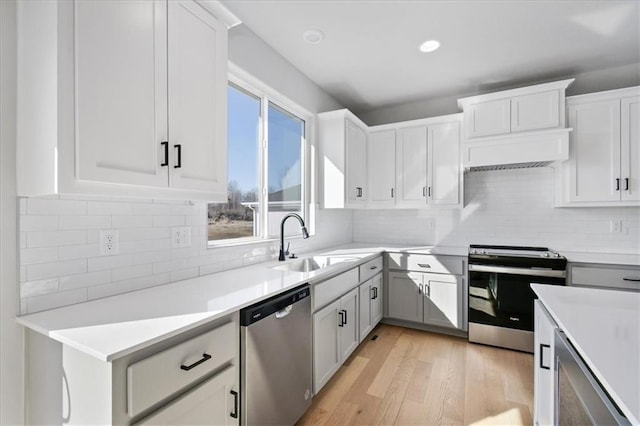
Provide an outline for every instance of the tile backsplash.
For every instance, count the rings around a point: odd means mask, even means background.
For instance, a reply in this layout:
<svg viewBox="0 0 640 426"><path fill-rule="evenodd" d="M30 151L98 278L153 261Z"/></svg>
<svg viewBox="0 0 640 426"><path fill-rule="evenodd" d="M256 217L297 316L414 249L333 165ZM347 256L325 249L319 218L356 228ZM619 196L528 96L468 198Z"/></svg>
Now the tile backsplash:
<svg viewBox="0 0 640 426"><path fill-rule="evenodd" d="M20 279L21 313L25 314L90 300L275 259L278 248L278 241L208 249L206 242L206 203L198 203L60 195L55 197L20 198ZM585 208L553 208L553 168L546 168L476 172L465 174L465 205L464 209L382 210L316 210L316 234L307 240L294 239L291 244L295 252L302 253L350 242L462 246L474 243L548 246L559 251L607 252L636 254L640 252L640 207ZM119 236L119 254L100 256L100 230L117 229ZM183 248L171 248L171 227L190 227L191 246ZM611 221L622 222L622 232L611 232Z"/></svg>
<svg viewBox="0 0 640 426"><path fill-rule="evenodd" d="M206 233L207 224L205 203L178 202L134 199L120 199L100 197L62 196L20 198L20 279L21 313L25 314L90 300L275 259L279 243L272 241L240 246L207 248ZM297 252L304 252L351 242L352 213L348 211L330 210L318 210L316 217L316 234L307 240L293 239L291 246ZM100 255L100 230L118 229L119 251L114 255ZM170 235L172 227L189 227L191 232L191 245L184 248L172 248Z"/></svg>
<svg viewBox="0 0 640 426"><path fill-rule="evenodd" d="M603 252L640 254L640 207L553 208L554 169L547 167L540 168L474 172L465 174L465 208L458 210L445 209L429 210L368 210L354 211L353 226L353 237L355 242L368 242L462 246L473 244L494 244L547 246L560 251ZM622 221L622 232L611 232L611 221Z"/></svg>

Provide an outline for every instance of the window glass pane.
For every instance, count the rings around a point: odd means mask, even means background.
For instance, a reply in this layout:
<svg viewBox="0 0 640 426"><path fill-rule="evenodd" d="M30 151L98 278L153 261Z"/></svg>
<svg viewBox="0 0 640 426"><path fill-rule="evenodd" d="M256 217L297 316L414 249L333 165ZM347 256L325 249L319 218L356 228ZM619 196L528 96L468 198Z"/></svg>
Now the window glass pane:
<svg viewBox="0 0 640 426"><path fill-rule="evenodd" d="M208 213L209 226L208 231L209 240L217 240L256 236L258 232L259 156L260 99L234 86L228 86L228 203L218 204L209 204Z"/></svg>
<svg viewBox="0 0 640 426"><path fill-rule="evenodd" d="M269 206L270 210L276 210L299 211L302 197L302 144L304 137L304 121L286 112L280 108L270 103L268 112L269 116L268 121L268 180Z"/></svg>
<svg viewBox="0 0 640 426"><path fill-rule="evenodd" d="M269 103L268 112L268 205L269 235L279 235L279 227L281 219L290 212L296 212L302 215L302 200L304 188L303 179L303 145L305 133L305 122L274 104ZM293 220L287 223L287 234L299 233L299 224Z"/></svg>

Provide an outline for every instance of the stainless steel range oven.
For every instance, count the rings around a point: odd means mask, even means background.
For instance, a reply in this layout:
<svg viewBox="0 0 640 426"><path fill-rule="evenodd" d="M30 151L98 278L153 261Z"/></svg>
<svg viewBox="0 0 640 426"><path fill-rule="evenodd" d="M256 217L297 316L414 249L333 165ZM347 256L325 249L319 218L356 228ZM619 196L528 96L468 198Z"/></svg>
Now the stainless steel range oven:
<svg viewBox="0 0 640 426"><path fill-rule="evenodd" d="M468 333L469 341L533 353L534 343L534 303L535 295L530 287L531 283L558 285L566 285L566 258L544 247L526 247L470 245L468 259L468 310L469 326Z"/></svg>

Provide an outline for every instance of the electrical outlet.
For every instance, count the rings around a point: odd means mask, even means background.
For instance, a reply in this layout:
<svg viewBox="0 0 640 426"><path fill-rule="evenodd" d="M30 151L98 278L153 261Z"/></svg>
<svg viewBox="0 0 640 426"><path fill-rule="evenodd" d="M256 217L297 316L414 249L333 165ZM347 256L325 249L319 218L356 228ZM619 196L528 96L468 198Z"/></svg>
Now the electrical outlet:
<svg viewBox="0 0 640 426"><path fill-rule="evenodd" d="M191 232L190 227L176 227L172 228L171 235L171 244L172 248L178 248L189 247L191 244Z"/></svg>
<svg viewBox="0 0 640 426"><path fill-rule="evenodd" d="M119 235L118 230L100 230L100 255L115 255L119 253Z"/></svg>
<svg viewBox="0 0 640 426"><path fill-rule="evenodd" d="M623 231L623 222L620 218L615 220L611 220L610 223L610 232L613 233L622 233Z"/></svg>

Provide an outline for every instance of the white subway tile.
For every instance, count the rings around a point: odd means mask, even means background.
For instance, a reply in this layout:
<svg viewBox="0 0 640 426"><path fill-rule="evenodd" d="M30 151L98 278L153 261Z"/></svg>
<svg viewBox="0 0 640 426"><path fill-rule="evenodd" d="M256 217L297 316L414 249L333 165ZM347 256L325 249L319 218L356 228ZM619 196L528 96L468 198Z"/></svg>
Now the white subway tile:
<svg viewBox="0 0 640 426"><path fill-rule="evenodd" d="M38 264L28 265L26 267L26 280L31 281L57 277L79 273L87 272L87 260L83 259L76 260L62 261Z"/></svg>
<svg viewBox="0 0 640 426"><path fill-rule="evenodd" d="M170 281L173 282L192 278L197 277L199 272L198 267L193 267L191 268L178 270L170 272Z"/></svg>
<svg viewBox="0 0 640 426"><path fill-rule="evenodd" d="M104 271L92 272L60 277L59 280L60 290L68 290L80 288L84 288L111 282L111 270L106 270Z"/></svg>
<svg viewBox="0 0 640 426"><path fill-rule="evenodd" d="M85 201L52 199L34 198L29 198L27 201L27 215L86 215L87 209Z"/></svg>
<svg viewBox="0 0 640 426"><path fill-rule="evenodd" d="M112 281L119 281L146 276L152 275L153 269L151 264L146 264L144 265L137 265L129 267L117 268L112 270Z"/></svg>
<svg viewBox="0 0 640 426"><path fill-rule="evenodd" d="M133 228L121 229L119 233L120 242L157 239L170 239L170 228L166 227L158 228L148 227L150 228Z"/></svg>
<svg viewBox="0 0 640 426"><path fill-rule="evenodd" d="M73 290L59 292L33 297L27 299L27 313L31 314L33 313L79 303L86 302L87 300L87 289L82 288Z"/></svg>
<svg viewBox="0 0 640 426"><path fill-rule="evenodd" d="M38 216L20 215L20 221L19 226L21 231L29 232L30 231L54 231L59 229L59 216Z"/></svg>
<svg viewBox="0 0 640 426"><path fill-rule="evenodd" d="M87 289L89 300L115 295L160 285L168 283L170 279L170 275L166 273L164 274L152 275L139 278L90 287Z"/></svg>
<svg viewBox="0 0 640 426"><path fill-rule="evenodd" d="M32 297L55 292L59 291L59 283L58 278L52 278L50 279L33 281L29 281L20 283L20 294L21 298L25 298Z"/></svg>
<svg viewBox="0 0 640 426"><path fill-rule="evenodd" d="M152 227L152 216L114 216L112 221L114 229L129 228L147 228Z"/></svg>
<svg viewBox="0 0 640 426"><path fill-rule="evenodd" d="M77 230L100 229L107 229L111 228L111 216L60 216L60 230Z"/></svg>
<svg viewBox="0 0 640 426"><path fill-rule="evenodd" d="M22 249L26 248L27 246L27 232L22 231L20 232L19 233L19 248Z"/></svg>
<svg viewBox="0 0 640 426"><path fill-rule="evenodd" d="M133 207L132 203L121 202L107 201L90 201L87 203L88 211L87 215L131 215L133 211Z"/></svg>
<svg viewBox="0 0 640 426"><path fill-rule="evenodd" d="M100 256L100 248L99 244L84 244L80 245L76 245L60 247L59 250L59 258L62 260L83 259Z"/></svg>
<svg viewBox="0 0 640 426"><path fill-rule="evenodd" d="M185 216L153 216L153 227L160 227L167 226L165 227L178 226L185 226Z"/></svg>
<svg viewBox="0 0 640 426"><path fill-rule="evenodd" d="M50 248L34 248L24 249L20 250L20 265L27 265L43 263L52 262L58 259L58 247L52 247Z"/></svg>

